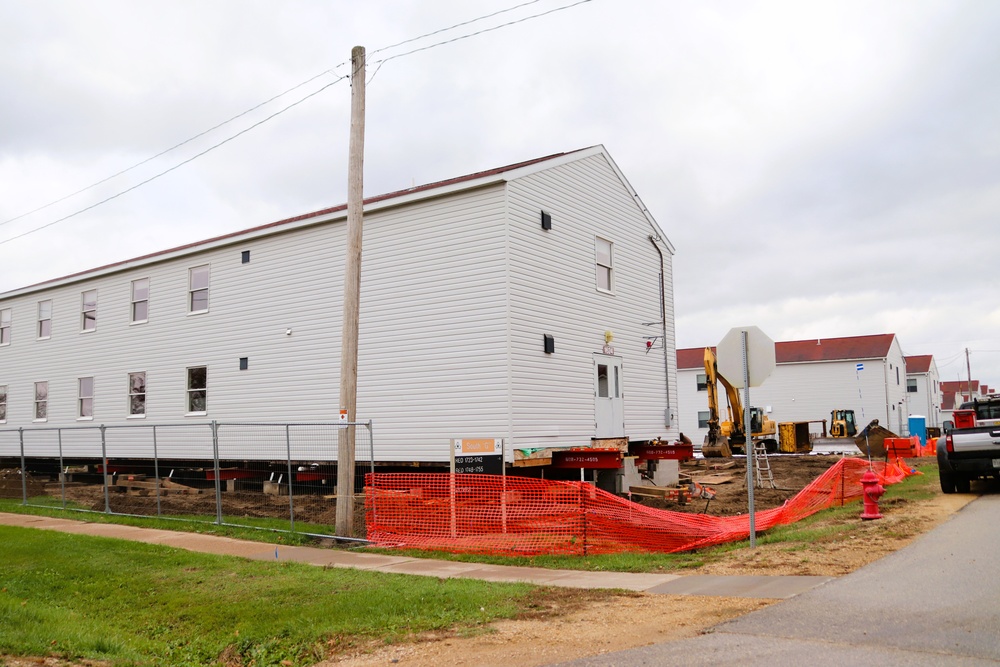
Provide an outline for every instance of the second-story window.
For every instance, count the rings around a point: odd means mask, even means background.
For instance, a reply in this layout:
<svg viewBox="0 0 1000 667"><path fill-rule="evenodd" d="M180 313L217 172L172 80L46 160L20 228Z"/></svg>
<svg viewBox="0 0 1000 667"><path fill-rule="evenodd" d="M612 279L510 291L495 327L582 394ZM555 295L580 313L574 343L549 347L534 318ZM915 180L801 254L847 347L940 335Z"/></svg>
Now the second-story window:
<svg viewBox="0 0 1000 667"><path fill-rule="evenodd" d="M46 300L38 302L38 313L37 336L40 339L46 339L51 337L52 300Z"/></svg>
<svg viewBox="0 0 1000 667"><path fill-rule="evenodd" d="M613 290L613 246L612 242L597 236L595 244L596 254L596 283L599 290L609 292Z"/></svg>
<svg viewBox="0 0 1000 667"><path fill-rule="evenodd" d="M145 278L132 281L131 286L131 323L137 323L147 322L148 316L149 279Z"/></svg>
<svg viewBox="0 0 1000 667"><path fill-rule="evenodd" d="M11 341L11 333L12 311L8 307L7 309L0 309L0 345L9 345Z"/></svg>
<svg viewBox="0 0 1000 667"><path fill-rule="evenodd" d="M189 313L207 312L209 305L209 283L210 269L209 264L189 269Z"/></svg>
<svg viewBox="0 0 1000 667"><path fill-rule="evenodd" d="M707 385L708 387L707 378L707 374L701 373L696 375L696 385L697 391L707 391Z"/></svg>
<svg viewBox="0 0 1000 667"><path fill-rule="evenodd" d="M97 306L97 290L89 290L82 293L82 318L81 331L92 331L96 328Z"/></svg>

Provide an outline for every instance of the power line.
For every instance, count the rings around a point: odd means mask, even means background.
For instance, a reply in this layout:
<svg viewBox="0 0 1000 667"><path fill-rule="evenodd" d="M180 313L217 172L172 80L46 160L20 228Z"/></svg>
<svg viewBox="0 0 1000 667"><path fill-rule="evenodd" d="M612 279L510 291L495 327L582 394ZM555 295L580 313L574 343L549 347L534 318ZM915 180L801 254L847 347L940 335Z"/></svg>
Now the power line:
<svg viewBox="0 0 1000 667"><path fill-rule="evenodd" d="M333 71L332 69L323 72L236 115L177 144L141 161L98 181L39 207L0 222L0 227L53 206L135 169L143 165L191 142L244 116L277 99Z"/></svg>
<svg viewBox="0 0 1000 667"><path fill-rule="evenodd" d="M578 0L570 4L548 10L512 21L442 41L426 46L417 48L376 61L378 66L372 76L373 79L383 64L392 60L420 52L494 31L530 20L575 7L593 0Z"/></svg>
<svg viewBox="0 0 1000 667"><path fill-rule="evenodd" d="M47 228L83 213L134 190L173 171L186 164L214 150L265 123L277 116L311 98L347 77L345 76L325 85L319 89L218 143L171 167L126 189L68 215L7 239L0 241L0 246L7 243Z"/></svg>
<svg viewBox="0 0 1000 667"><path fill-rule="evenodd" d="M42 230L86 212L128 193L216 149L303 102L348 77L341 76L334 81L254 124L197 154L124 190L58 219L1 241L1 245ZM333 71L345 63L341 63L274 96L237 115L131 166L83 188L32 210L1 222L1 226L48 208L111 180L189 143L252 112L269 103ZM592 0L578 0L570 4L551 9L504 23L398 54L376 61L377 66L372 78L386 62L528 21L590 2ZM530 0L517 5L504 9L374 50L372 54L387 50L457 28L465 26L537 3L542 0Z"/></svg>

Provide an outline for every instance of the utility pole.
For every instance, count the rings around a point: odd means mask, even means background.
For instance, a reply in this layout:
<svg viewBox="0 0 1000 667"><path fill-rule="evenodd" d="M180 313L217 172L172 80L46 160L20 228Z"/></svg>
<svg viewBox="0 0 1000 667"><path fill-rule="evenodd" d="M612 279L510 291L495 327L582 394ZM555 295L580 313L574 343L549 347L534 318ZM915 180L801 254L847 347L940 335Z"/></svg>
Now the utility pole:
<svg viewBox="0 0 1000 667"><path fill-rule="evenodd" d="M352 537L354 500L355 452L358 358L358 342L362 241L365 98L365 48L356 45L352 50L352 93L349 150L346 254L344 277L342 347L340 370L340 410L346 410L349 425L340 431L338 447L336 522L336 536Z"/></svg>
<svg viewBox="0 0 1000 667"><path fill-rule="evenodd" d="M965 348L966 364L967 364L968 400L971 401L973 400L972 392L971 375L971 370L969 350L968 348Z"/></svg>

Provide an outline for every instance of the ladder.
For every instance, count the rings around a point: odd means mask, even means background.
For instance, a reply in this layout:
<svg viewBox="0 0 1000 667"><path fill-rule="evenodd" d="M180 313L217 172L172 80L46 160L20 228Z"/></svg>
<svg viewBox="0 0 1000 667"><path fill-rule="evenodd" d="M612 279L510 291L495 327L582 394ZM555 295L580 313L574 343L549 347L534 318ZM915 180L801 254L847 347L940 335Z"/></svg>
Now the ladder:
<svg viewBox="0 0 1000 667"><path fill-rule="evenodd" d="M776 488L765 445L761 442L756 442L753 448L756 460L756 486L763 489L765 485L764 479L766 475L767 484L771 489Z"/></svg>

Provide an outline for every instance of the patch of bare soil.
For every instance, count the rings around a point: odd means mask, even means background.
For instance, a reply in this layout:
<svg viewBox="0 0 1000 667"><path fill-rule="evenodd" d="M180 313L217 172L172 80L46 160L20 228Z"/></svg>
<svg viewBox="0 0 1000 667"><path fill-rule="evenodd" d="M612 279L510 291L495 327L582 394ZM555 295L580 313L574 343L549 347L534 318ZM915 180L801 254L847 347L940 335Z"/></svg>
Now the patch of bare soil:
<svg viewBox="0 0 1000 667"><path fill-rule="evenodd" d="M594 599L585 591L560 592L550 615L497 622L472 636L455 633L415 636L397 644L360 646L347 650L315 667L361 667L394 664L410 667L438 667L445 664L507 667L511 665L542 665L695 636L724 621L772 604L778 600L636 594ZM684 571L685 575L812 575L835 576L847 574L905 546L915 538L937 526L975 497L971 495L937 495L926 501L910 501L888 498L879 505L884 519L864 522L857 518L839 519L841 523L850 522L855 530L812 544L758 545L755 550L738 549L700 567ZM771 458L778 491L754 494L757 510L779 505L836 462L838 457ZM709 505L710 514L728 515L746 512L746 488L739 477L729 484L716 484L717 497ZM702 513L706 501L679 505L671 501L655 500L661 507ZM574 604L567 603L566 596L580 596ZM917 469L924 461L914 460ZM736 475L746 474L741 466Z"/></svg>

